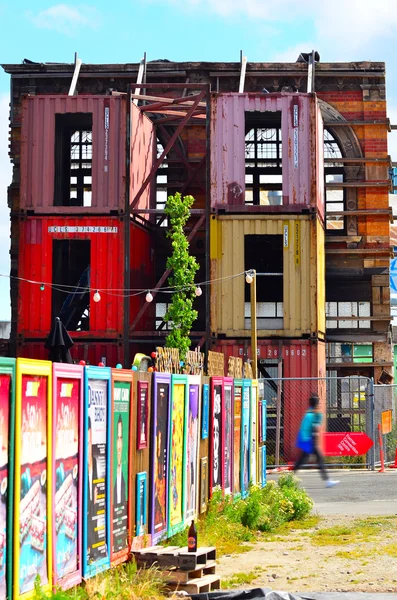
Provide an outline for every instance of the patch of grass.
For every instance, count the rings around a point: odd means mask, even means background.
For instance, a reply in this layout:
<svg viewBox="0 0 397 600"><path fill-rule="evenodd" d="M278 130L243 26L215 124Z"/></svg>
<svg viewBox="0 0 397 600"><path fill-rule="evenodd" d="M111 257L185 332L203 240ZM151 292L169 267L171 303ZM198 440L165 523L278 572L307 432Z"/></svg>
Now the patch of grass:
<svg viewBox="0 0 397 600"><path fill-rule="evenodd" d="M66 591L56 589L48 594L44 593L41 587L39 578L36 579L34 600L96 600L106 598L106 600L163 600L165 596L165 585L160 572L157 568L153 567L146 569L138 569L135 562L128 562L89 579L82 585Z"/></svg>
<svg viewBox="0 0 397 600"><path fill-rule="evenodd" d="M252 583L259 575L254 571L247 573L237 573L231 577L225 579L221 581L221 589L227 589L231 587L235 587L239 586L248 585Z"/></svg>
<svg viewBox="0 0 397 600"><path fill-rule="evenodd" d="M348 527L339 525L329 528L320 529L311 534L311 540L312 544L317 546L334 545L346 545L350 544L371 542L376 537L386 535L386 531L390 533L390 520L385 520L382 518L375 518L371 517L366 519L358 519L354 521L352 525Z"/></svg>
<svg viewBox="0 0 397 600"><path fill-rule="evenodd" d="M347 551L339 551L335 553L335 557L344 559L349 560L358 560L364 558L368 558L374 554L375 553L371 550L367 549L360 550L360 549L355 550L354 549ZM363 562L360 564L369 564Z"/></svg>
<svg viewBox="0 0 397 600"><path fill-rule="evenodd" d="M291 523L298 523L305 527L305 521L309 516L313 503L307 494L300 486L299 480L293 474L287 473L280 476L277 483L273 481L267 483L264 488L257 486L251 485L248 498L235 500L229 495L224 496L221 489L215 489L209 503L207 515L197 523L198 537L198 543L202 546L215 546L217 550L217 556L240 553L250 549L250 545L258 539L258 531L269 533L277 532L284 525ZM187 528L164 543L168 545L185 546L187 539ZM264 541L269 542L274 541L279 542L285 539L279 536L266 536Z"/></svg>

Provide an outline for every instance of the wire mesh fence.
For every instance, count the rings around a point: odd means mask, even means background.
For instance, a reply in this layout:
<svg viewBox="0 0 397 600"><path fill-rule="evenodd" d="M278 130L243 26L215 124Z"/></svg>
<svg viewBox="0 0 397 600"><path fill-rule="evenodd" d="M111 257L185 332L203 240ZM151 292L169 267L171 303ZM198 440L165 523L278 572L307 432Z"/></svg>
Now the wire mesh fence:
<svg viewBox="0 0 397 600"><path fill-rule="evenodd" d="M364 432L374 440L374 416L372 382L369 378L356 376L346 377L310 378L290 379L273 377L270 367L267 372L268 377L260 380L260 391L267 405L267 462L270 467L278 467L293 462L296 458L296 440L302 418L308 407L309 398L312 393L318 394L321 408L326 416L322 430L329 432ZM374 448L364 455L326 457L326 461L329 465L340 466L361 466L373 467L374 461Z"/></svg>
<svg viewBox="0 0 397 600"><path fill-rule="evenodd" d="M384 385L376 384L374 387L374 413L375 435L374 445L375 449L375 465L379 465L381 461L381 453L379 433L379 425L382 439L384 455L384 460L386 464L394 463L397 456L396 450L397 444L397 423L396 418L397 390L397 385ZM382 431L390 431L387 433L382 433Z"/></svg>

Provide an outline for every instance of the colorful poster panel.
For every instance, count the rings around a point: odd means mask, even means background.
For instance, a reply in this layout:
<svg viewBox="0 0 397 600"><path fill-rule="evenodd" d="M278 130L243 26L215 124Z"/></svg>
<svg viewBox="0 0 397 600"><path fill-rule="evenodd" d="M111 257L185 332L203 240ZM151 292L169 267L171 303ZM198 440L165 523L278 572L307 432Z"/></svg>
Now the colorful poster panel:
<svg viewBox="0 0 397 600"><path fill-rule="evenodd" d="M144 536L147 532L147 476L146 472L142 472L137 474L136 485L136 536Z"/></svg>
<svg viewBox="0 0 397 600"><path fill-rule="evenodd" d="M207 457L200 458L200 505L199 510L201 514L205 513L207 509L208 495L208 461Z"/></svg>
<svg viewBox="0 0 397 600"><path fill-rule="evenodd" d="M153 476L151 479L151 513L150 530L153 545L166 536L167 530L167 493L168 471L168 442L170 399L170 391L171 379L170 375L165 374L155 373L153 386L154 392L153 408L152 433L152 470Z"/></svg>
<svg viewBox="0 0 397 600"><path fill-rule="evenodd" d="M257 462L258 442L257 438L258 434L257 424L258 408L258 393L257 382L253 380L251 390L250 422L251 433L250 438L251 443L250 454L250 475L252 484L256 485L257 481Z"/></svg>
<svg viewBox="0 0 397 600"><path fill-rule="evenodd" d="M242 407L242 382L235 379L234 392L234 416L233 421L234 425L233 434L233 492L235 496L239 496L241 493L241 461L240 457L241 451L241 436L242 438L241 429Z"/></svg>
<svg viewBox="0 0 397 600"><path fill-rule="evenodd" d="M209 384L203 384L202 389L202 405L201 428L201 439L208 439L209 429L209 395L210 391Z"/></svg>
<svg viewBox="0 0 397 600"><path fill-rule="evenodd" d="M242 415L241 424L241 494L243 498L247 496L250 478L250 388L244 380L242 393L243 393Z"/></svg>
<svg viewBox="0 0 397 600"><path fill-rule="evenodd" d="M262 437L262 441L265 442L267 438L267 405L266 400L262 400L261 405L261 423Z"/></svg>
<svg viewBox="0 0 397 600"><path fill-rule="evenodd" d="M52 524L51 520L52 472L51 442L52 422L51 399L51 379L52 363L47 361L35 361L17 359L16 438L15 468L16 472L15 485L15 514L16 522L14 530L14 587L16 597L33 597L35 580L37 576L46 591L50 589L52 584Z"/></svg>
<svg viewBox="0 0 397 600"><path fill-rule="evenodd" d="M82 418L83 398L83 367L77 365L67 366L53 364L53 450L54 456L53 469L53 486L54 502L53 523L54 539L53 548L54 582L65 589L78 584L81 580L81 566L79 558L81 554L81 546L82 466L82 440L83 422Z"/></svg>
<svg viewBox="0 0 397 600"><path fill-rule="evenodd" d="M0 600L6 600L8 590L8 597L12 597L12 538L14 506L13 481L13 467L14 431L15 425L13 412L15 405L14 397L15 387L15 359L0 358L0 365Z"/></svg>
<svg viewBox="0 0 397 600"><path fill-rule="evenodd" d="M137 389L138 391L138 400L137 437L137 449L139 450L144 449L148 447L148 407L149 397L148 386L148 382L142 381L138 381Z"/></svg>
<svg viewBox="0 0 397 600"><path fill-rule="evenodd" d="M130 487L129 483L130 459L130 431L131 407L132 373L114 369L112 376L112 391L111 470L110 500L111 530L111 564L116 565L127 560L129 552L130 525L129 518L129 503Z"/></svg>
<svg viewBox="0 0 397 600"><path fill-rule="evenodd" d="M186 401L187 377L183 375L172 375L171 394L172 394L170 427L169 438L169 482L168 505L168 535L171 536L183 529L185 520L184 517L184 503L186 463L186 440L185 436L187 416Z"/></svg>
<svg viewBox="0 0 397 600"><path fill-rule="evenodd" d="M233 483L233 406L233 382L225 379L224 386L224 411L225 415L224 422L225 423L224 430L224 490L226 494L231 494Z"/></svg>
<svg viewBox="0 0 397 600"><path fill-rule="evenodd" d="M86 391L85 396L85 430L86 434L85 453L84 511L85 517L84 522L83 577L90 577L110 567L109 538L109 440L112 421L108 419L109 405L110 369L105 367L86 367L85 374Z"/></svg>
<svg viewBox="0 0 397 600"><path fill-rule="evenodd" d="M263 488L266 484L267 479L266 470L267 465L266 462L266 446L262 446L261 449L261 484Z"/></svg>
<svg viewBox="0 0 397 600"><path fill-rule="evenodd" d="M190 520L196 517L197 511L198 485L198 462L199 440L199 393L200 377L192 375L188 377L188 414L187 437L187 459L186 482L186 520Z"/></svg>
<svg viewBox="0 0 397 600"><path fill-rule="evenodd" d="M223 379L218 378L212 378L211 385L211 394L212 398L211 405L211 430L210 449L211 465L210 480L211 490L214 490L218 486L222 488L223 486L223 449L223 434L222 411Z"/></svg>

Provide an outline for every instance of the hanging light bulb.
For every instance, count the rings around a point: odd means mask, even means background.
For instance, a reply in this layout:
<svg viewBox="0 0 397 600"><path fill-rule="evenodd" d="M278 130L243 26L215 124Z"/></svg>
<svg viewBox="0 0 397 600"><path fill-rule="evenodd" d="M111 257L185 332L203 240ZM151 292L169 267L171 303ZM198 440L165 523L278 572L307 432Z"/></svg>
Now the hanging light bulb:
<svg viewBox="0 0 397 600"><path fill-rule="evenodd" d="M145 298L147 303L149 303L153 301L153 297L150 291L148 291Z"/></svg>
<svg viewBox="0 0 397 600"><path fill-rule="evenodd" d="M195 290L195 295L198 297L202 295L202 290L200 286L197 286Z"/></svg>
<svg viewBox="0 0 397 600"><path fill-rule="evenodd" d="M252 273L252 271L248 271L246 274L246 282L247 284L251 284L253 280Z"/></svg>
<svg viewBox="0 0 397 600"><path fill-rule="evenodd" d="M93 298L94 302L99 302L101 299L101 297L97 289L96 292L94 294Z"/></svg>
<svg viewBox="0 0 397 600"><path fill-rule="evenodd" d="M40 285L40 290L43 291L44 291L45 287L43 283Z"/></svg>

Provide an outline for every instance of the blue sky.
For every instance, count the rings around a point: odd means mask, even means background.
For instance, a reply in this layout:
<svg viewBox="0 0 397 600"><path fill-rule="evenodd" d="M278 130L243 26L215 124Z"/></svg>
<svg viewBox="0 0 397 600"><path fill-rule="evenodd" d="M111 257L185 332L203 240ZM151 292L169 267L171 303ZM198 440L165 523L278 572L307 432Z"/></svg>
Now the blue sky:
<svg viewBox="0 0 397 600"><path fill-rule="evenodd" d="M44 1L0 1L0 63L19 63L25 58L40 62L73 62L76 50L83 62L98 63L138 62L146 50L148 60L164 58L177 61L238 61L241 49L250 61L295 61L301 51L318 50L323 62L365 60L386 61L388 116L397 124L397 63L395 57L397 30L397 13L395 0L340 0L325 2L314 0L117 0L110 2L101 0L91 3ZM0 69L0 274L9 274L8 250L9 224L6 197L6 189L11 179L11 170L7 156L9 84L9 76ZM0 277L0 320L9 320L8 280ZM389 151L397 161L397 134L390 134Z"/></svg>

